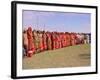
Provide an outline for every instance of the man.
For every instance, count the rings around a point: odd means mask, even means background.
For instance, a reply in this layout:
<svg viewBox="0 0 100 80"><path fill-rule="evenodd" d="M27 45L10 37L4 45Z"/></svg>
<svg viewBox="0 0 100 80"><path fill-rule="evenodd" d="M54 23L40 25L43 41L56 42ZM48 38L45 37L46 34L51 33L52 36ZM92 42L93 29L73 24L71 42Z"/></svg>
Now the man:
<svg viewBox="0 0 100 80"><path fill-rule="evenodd" d="M89 37L90 39L89 34L86 34L87 38L87 43L89 44L90 42L89 39L90 41Z"/></svg>
<svg viewBox="0 0 100 80"><path fill-rule="evenodd" d="M91 33L87 34L89 35L89 43L91 43Z"/></svg>

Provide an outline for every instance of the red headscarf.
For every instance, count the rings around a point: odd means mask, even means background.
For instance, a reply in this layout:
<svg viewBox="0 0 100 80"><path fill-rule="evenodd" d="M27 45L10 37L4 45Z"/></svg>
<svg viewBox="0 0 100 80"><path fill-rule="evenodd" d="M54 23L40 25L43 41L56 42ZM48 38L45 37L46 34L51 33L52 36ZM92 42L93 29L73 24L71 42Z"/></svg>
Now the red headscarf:
<svg viewBox="0 0 100 80"><path fill-rule="evenodd" d="M32 32L32 28L30 26L27 31L28 41L28 51L29 53L28 52L29 56L31 52L32 55L35 51L35 48L33 39Z"/></svg>

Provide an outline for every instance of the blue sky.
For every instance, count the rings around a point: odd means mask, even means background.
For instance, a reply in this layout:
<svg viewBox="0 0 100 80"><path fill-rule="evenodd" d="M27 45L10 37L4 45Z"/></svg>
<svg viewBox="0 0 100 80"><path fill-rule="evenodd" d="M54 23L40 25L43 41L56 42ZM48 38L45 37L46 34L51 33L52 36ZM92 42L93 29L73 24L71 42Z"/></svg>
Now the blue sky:
<svg viewBox="0 0 100 80"><path fill-rule="evenodd" d="M51 31L66 32L77 32L90 33L91 31L91 14L87 13L78 13L62 12L54 12L38 11L32 11L24 10L22 16L23 14L23 27L27 27L26 28L30 26L34 29L39 30Z"/></svg>

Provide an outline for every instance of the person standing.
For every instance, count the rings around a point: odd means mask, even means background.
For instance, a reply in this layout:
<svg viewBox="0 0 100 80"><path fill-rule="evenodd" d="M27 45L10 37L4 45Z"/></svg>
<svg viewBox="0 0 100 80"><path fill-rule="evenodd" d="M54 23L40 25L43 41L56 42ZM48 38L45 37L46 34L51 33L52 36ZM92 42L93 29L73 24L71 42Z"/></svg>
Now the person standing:
<svg viewBox="0 0 100 80"><path fill-rule="evenodd" d="M42 35L43 41L43 49L44 51L47 50L47 37L45 31L43 31L43 37Z"/></svg>
<svg viewBox="0 0 100 80"><path fill-rule="evenodd" d="M32 28L30 27L29 26L27 31L28 43L28 51L27 56L30 57L34 54L32 53L35 53L35 47L33 39Z"/></svg>
<svg viewBox="0 0 100 80"><path fill-rule="evenodd" d="M69 37L68 32L64 33L66 34L66 47L69 46Z"/></svg>
<svg viewBox="0 0 100 80"><path fill-rule="evenodd" d="M47 46L48 50L51 50L52 48L52 44L51 37L51 33L49 32L47 32Z"/></svg>
<svg viewBox="0 0 100 80"><path fill-rule="evenodd" d="M87 34L89 35L89 43L91 43L91 33Z"/></svg>
<svg viewBox="0 0 100 80"><path fill-rule="evenodd" d="M40 51L43 51L43 39L42 35L43 37L43 33L44 32L40 31L40 44L39 48L40 46Z"/></svg>
<svg viewBox="0 0 100 80"><path fill-rule="evenodd" d="M56 48L56 33L54 31L52 34L52 38L53 42L52 40L53 44L53 50L57 49Z"/></svg>
<svg viewBox="0 0 100 80"><path fill-rule="evenodd" d="M86 34L87 38L87 43L89 44L90 43L89 40L89 34Z"/></svg>
<svg viewBox="0 0 100 80"><path fill-rule="evenodd" d="M65 46L65 36L63 31L62 38L62 44L64 48Z"/></svg>
<svg viewBox="0 0 100 80"><path fill-rule="evenodd" d="M59 33L59 48L62 48L61 38L62 40L61 36L61 33Z"/></svg>
<svg viewBox="0 0 100 80"><path fill-rule="evenodd" d="M23 51L24 55L25 56L26 56L28 52L28 40L27 33L27 29L24 29L23 34L23 47L24 53Z"/></svg>
<svg viewBox="0 0 100 80"><path fill-rule="evenodd" d="M71 45L74 45L74 36L72 32L71 35Z"/></svg>

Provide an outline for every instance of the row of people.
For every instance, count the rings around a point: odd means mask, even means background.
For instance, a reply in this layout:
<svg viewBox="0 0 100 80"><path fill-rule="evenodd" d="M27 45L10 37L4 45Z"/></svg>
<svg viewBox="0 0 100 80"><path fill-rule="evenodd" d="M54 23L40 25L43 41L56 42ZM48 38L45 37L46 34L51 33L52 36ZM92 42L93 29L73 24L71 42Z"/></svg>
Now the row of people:
<svg viewBox="0 0 100 80"><path fill-rule="evenodd" d="M80 33L76 33L60 32L50 32L46 31L48 32L43 31L33 30L33 32L31 27L27 28L29 29L23 31L23 46L24 52L23 52L26 56L31 57L33 54L48 50L53 50L69 46L80 44L85 44L90 43L90 38L91 34Z"/></svg>

